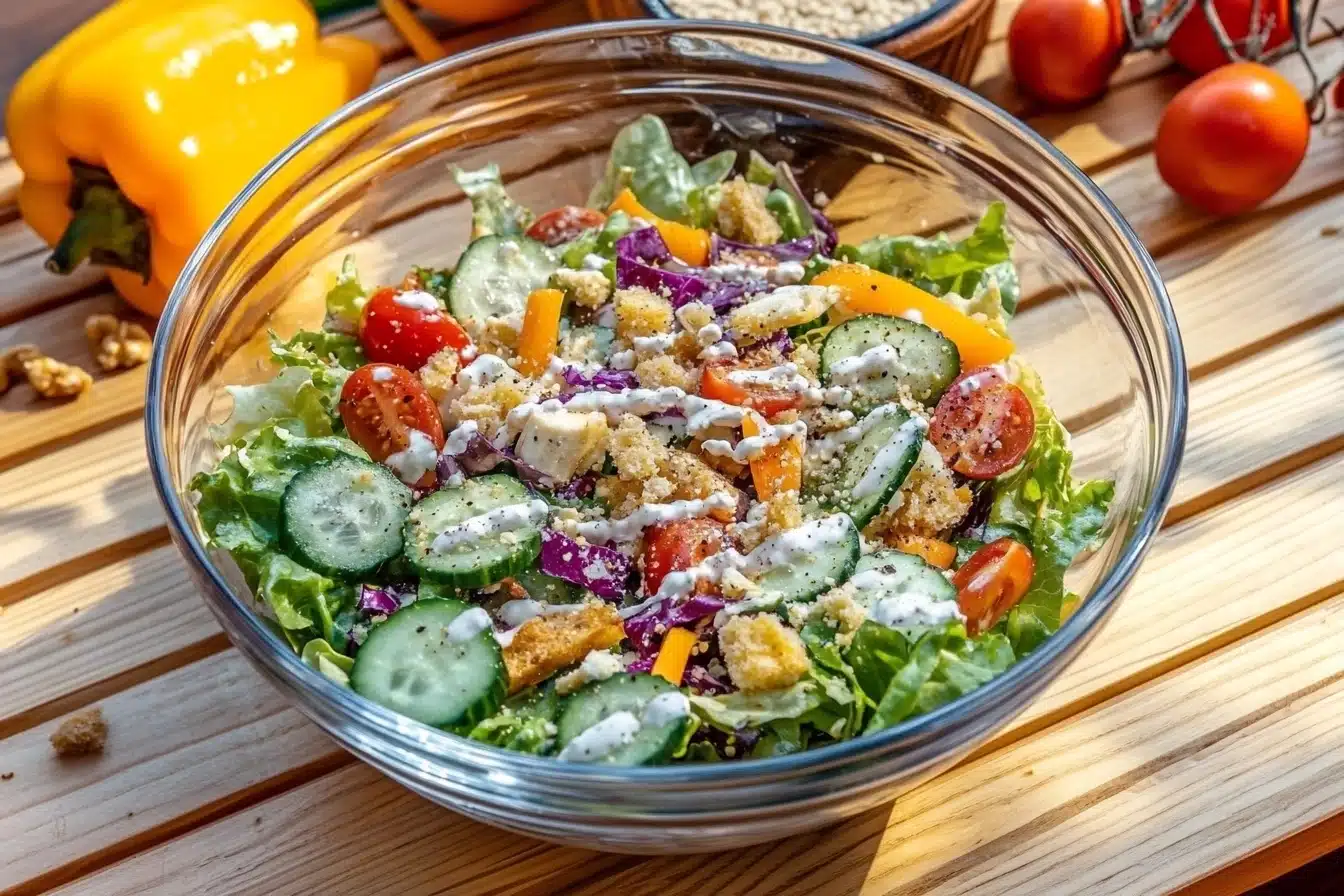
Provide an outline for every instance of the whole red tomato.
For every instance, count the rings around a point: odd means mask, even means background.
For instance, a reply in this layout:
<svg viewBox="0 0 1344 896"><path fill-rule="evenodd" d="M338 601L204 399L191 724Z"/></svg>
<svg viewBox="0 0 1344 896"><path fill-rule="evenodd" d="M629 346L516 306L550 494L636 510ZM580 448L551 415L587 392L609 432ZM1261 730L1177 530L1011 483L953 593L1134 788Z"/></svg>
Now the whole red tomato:
<svg viewBox="0 0 1344 896"><path fill-rule="evenodd" d="M1249 62L1226 65L1202 76L1181 90L1164 110L1158 127L1155 154L1158 170L1164 181L1183 199L1213 215L1236 215L1255 207L1278 191L1293 175L1306 153L1310 131L1309 111L1291 83L1267 66Z"/></svg>
<svg viewBox="0 0 1344 896"><path fill-rule="evenodd" d="M1009 64L1015 81L1022 90L1041 101L1053 105L1070 105L1091 100L1105 91L1110 78L1122 59L1127 42L1123 18L1117 0L1024 0L1011 22L1008 34Z"/></svg>
<svg viewBox="0 0 1344 896"><path fill-rule="evenodd" d="M1271 50L1288 41L1292 36L1287 0L1214 0L1213 5L1220 22L1232 41L1241 46L1252 30L1261 34L1272 23L1263 45L1263 50ZM1177 63L1191 73L1202 74L1229 63L1228 57L1217 39L1200 3L1196 2L1167 41L1165 48ZM1258 7L1259 19L1252 24L1252 13Z"/></svg>

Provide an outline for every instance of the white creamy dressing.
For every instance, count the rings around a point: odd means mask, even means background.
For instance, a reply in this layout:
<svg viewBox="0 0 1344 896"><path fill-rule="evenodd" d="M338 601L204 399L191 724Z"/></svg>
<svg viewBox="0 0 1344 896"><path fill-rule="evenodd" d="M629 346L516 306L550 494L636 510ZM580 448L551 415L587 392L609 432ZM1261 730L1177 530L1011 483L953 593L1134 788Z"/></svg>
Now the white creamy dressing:
<svg viewBox="0 0 1344 896"><path fill-rule="evenodd" d="M738 352L734 343L725 341L717 343L704 348L697 357L701 360L712 362L738 358Z"/></svg>
<svg viewBox="0 0 1344 896"><path fill-rule="evenodd" d="M916 323L924 323L924 315L917 309L911 308L899 315L903 318Z"/></svg>
<svg viewBox="0 0 1344 896"><path fill-rule="evenodd" d="M421 290L414 290L396 294L393 300L397 305L425 312L432 312L441 310L437 299L429 293Z"/></svg>
<svg viewBox="0 0 1344 896"><path fill-rule="evenodd" d="M922 440L928 428L928 423L922 417L912 416L897 428L885 445L878 451L860 479L854 486L852 497L859 499L869 497L882 491L890 476L892 471L901 461L912 443L917 440Z"/></svg>
<svg viewBox="0 0 1344 896"><path fill-rule="evenodd" d="M762 456L767 449L791 438L806 438L807 434L806 422L801 421L775 425L765 424L757 435L741 438L736 445L725 440L717 439L705 440L700 447L706 453L717 456L730 458L740 464L749 462Z"/></svg>
<svg viewBox="0 0 1344 896"><path fill-rule="evenodd" d="M496 637L501 646L509 646L520 627L533 618L579 611L585 608L585 603L563 604L545 604L530 598L509 600L499 607L496 613L508 630L496 633Z"/></svg>
<svg viewBox="0 0 1344 896"><path fill-rule="evenodd" d="M597 520L579 523L576 527L577 534L591 542L631 542L636 540L646 527L656 524L708 516L714 511L733 512L737 505L737 497L727 492L721 492L704 499L679 500L661 504L643 504L628 516L618 520Z"/></svg>
<svg viewBox="0 0 1344 896"><path fill-rule="evenodd" d="M548 517L549 507L544 500L537 499L529 502L507 505L467 519L440 532L431 544L430 550L437 553L446 552L460 545L470 543L488 535L514 531L523 528L540 525Z"/></svg>
<svg viewBox="0 0 1344 896"><path fill-rule="evenodd" d="M516 373L505 360L496 355L490 354L481 354L458 373L458 383L471 387L476 387L492 384Z"/></svg>
<svg viewBox="0 0 1344 896"><path fill-rule="evenodd" d="M712 322L699 328L696 332L695 337L698 345L702 348L707 348L719 342L723 339L723 329L719 324Z"/></svg>
<svg viewBox="0 0 1344 896"><path fill-rule="evenodd" d="M378 366L373 369L371 376L374 382L389 382L394 378L395 374L394 370L390 367L384 366Z"/></svg>
<svg viewBox="0 0 1344 896"><path fill-rule="evenodd" d="M670 350L676 341L676 335L672 333L649 336L636 336L631 340L636 354L654 355L664 353Z"/></svg>
<svg viewBox="0 0 1344 896"><path fill-rule="evenodd" d="M858 592L869 592L873 594L865 603L869 604L868 618L886 627L907 630L932 627L940 628L954 621L965 621L956 601L937 599L925 592L917 590L891 591L886 575L879 569L870 569L855 575L848 583Z"/></svg>
<svg viewBox="0 0 1344 896"><path fill-rule="evenodd" d="M772 536L745 556L730 548L715 554L688 570L670 572L664 578L656 595L659 600L683 600L692 593L698 583L705 580L717 584L731 570L745 575L749 578L758 577L776 568L807 560L809 556L844 543L849 538L852 524L845 514L834 514ZM742 606L750 601L743 601L736 604L730 604L725 611L730 615L743 611Z"/></svg>
<svg viewBox="0 0 1344 896"><path fill-rule="evenodd" d="M853 399L853 392L842 386L821 387L812 385L800 372L796 363L786 362L768 369L746 369L729 371L727 379L734 384L746 386L756 385L801 396L807 405L814 406L824 404L835 406L849 404Z"/></svg>
<svg viewBox="0 0 1344 896"><path fill-rule="evenodd" d="M609 359L609 363L612 369L617 370L633 370L636 362L636 356L633 348L612 353Z"/></svg>
<svg viewBox="0 0 1344 896"><path fill-rule="evenodd" d="M908 369L901 359L898 350L888 343L882 343L868 349L858 356L845 357L830 366L830 380L841 385L857 385L864 382L902 375L908 373Z"/></svg>
<svg viewBox="0 0 1344 896"><path fill-rule="evenodd" d="M656 728L673 723L690 714L689 700L680 691L668 691L656 696L645 705L639 717L626 710L616 712L584 730L561 750L557 758L563 761L584 762L599 761L631 743L644 726Z"/></svg>
<svg viewBox="0 0 1344 896"><path fill-rule="evenodd" d="M765 281L773 285L791 285L799 283L805 275L805 268L802 262L789 260L780 262L773 266L731 262L711 265L702 272L703 276L730 282Z"/></svg>
<svg viewBox="0 0 1344 896"><path fill-rule="evenodd" d="M828 434L812 442L808 447L809 455L819 461L828 461L843 451L846 447L862 438L875 426L887 418L905 412L900 406L888 404L880 407L871 412L856 424L839 431Z"/></svg>
<svg viewBox="0 0 1344 896"><path fill-rule="evenodd" d="M411 429L408 434L408 444L406 448L390 455L384 460L384 464L390 469L406 484L414 485L427 473L435 469L438 457L438 450L430 436L418 430Z"/></svg>
<svg viewBox="0 0 1344 896"><path fill-rule="evenodd" d="M582 259L581 266L581 270L596 271L603 271L608 263L604 257L593 253L589 253Z"/></svg>
<svg viewBox="0 0 1344 896"><path fill-rule="evenodd" d="M651 727L661 727L686 717L690 714L689 702L685 694L678 691L668 691L659 694L651 699L644 707L642 714L642 723Z"/></svg>
<svg viewBox="0 0 1344 896"><path fill-rule="evenodd" d="M676 387L663 387L656 389L624 389L618 392L598 391L577 393L564 403L556 399L522 403L509 412L506 423L509 438L516 436L534 414L563 410L578 413L598 411L605 414L613 424L624 415L646 416L678 410L686 417L688 433L697 434L713 427L739 427L748 409L689 394Z"/></svg>
<svg viewBox="0 0 1344 896"><path fill-rule="evenodd" d="M577 668L557 678L555 685L557 692L562 695L570 693L588 683L606 680L625 671L625 665L620 655L614 654L608 650L592 650L584 658Z"/></svg>
<svg viewBox="0 0 1344 896"><path fill-rule="evenodd" d="M482 607L473 607L458 615L448 626L445 633L446 639L451 643L459 643L467 641L485 631L492 629L493 625L488 613Z"/></svg>
<svg viewBox="0 0 1344 896"><path fill-rule="evenodd" d="M472 440L479 432L479 427L477 421L469 420L460 424L452 430L446 438L443 453L453 456L457 456L466 452Z"/></svg>

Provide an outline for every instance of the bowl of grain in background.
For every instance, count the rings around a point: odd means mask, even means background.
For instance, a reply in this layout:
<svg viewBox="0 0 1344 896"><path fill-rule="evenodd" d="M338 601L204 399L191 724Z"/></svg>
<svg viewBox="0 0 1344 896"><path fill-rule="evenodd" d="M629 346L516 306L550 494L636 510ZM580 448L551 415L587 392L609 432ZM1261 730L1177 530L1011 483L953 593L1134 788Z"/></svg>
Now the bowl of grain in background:
<svg viewBox="0 0 1344 896"><path fill-rule="evenodd" d="M769 25L845 40L902 58L963 84L968 84L987 41L996 0L587 0L593 18L713 19Z"/></svg>

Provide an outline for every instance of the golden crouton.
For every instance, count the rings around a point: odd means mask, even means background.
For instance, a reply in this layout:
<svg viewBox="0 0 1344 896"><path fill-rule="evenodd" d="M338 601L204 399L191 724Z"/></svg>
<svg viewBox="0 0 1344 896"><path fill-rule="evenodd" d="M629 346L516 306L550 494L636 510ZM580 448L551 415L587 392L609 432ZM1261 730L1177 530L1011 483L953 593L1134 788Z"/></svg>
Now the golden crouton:
<svg viewBox="0 0 1344 896"><path fill-rule="evenodd" d="M935 448L927 442L922 447L918 460L900 489L880 514L863 530L867 537L894 545L906 534L933 537L959 522L969 511L973 495L968 487L959 485Z"/></svg>
<svg viewBox="0 0 1344 896"><path fill-rule="evenodd" d="M775 615L761 614L752 616L737 616L728 621L719 631L719 644L731 678L740 690L747 693L787 688L800 680L810 668L805 646L796 632L782 624Z"/></svg>
<svg viewBox="0 0 1344 896"><path fill-rule="evenodd" d="M679 388L689 393L695 391L697 381L695 375L683 367L671 355L660 355L639 362L633 371L641 387L654 389L669 386Z"/></svg>
<svg viewBox="0 0 1344 896"><path fill-rule="evenodd" d="M740 176L721 185L721 197L718 209L718 223L720 232L728 237L758 245L764 245L778 242L783 234L782 228L765 203L768 191L765 186L750 183Z"/></svg>
<svg viewBox="0 0 1344 896"><path fill-rule="evenodd" d="M636 337L646 337L672 332L674 316L671 304L667 299L641 287L618 290L615 295L614 312L616 320L616 334L619 339L628 341Z"/></svg>
<svg viewBox="0 0 1344 896"><path fill-rule="evenodd" d="M582 307L595 308L606 302L612 294L612 284L603 272L588 270L573 270L562 268L552 274L553 285L565 292L566 296Z"/></svg>
<svg viewBox="0 0 1344 896"><path fill-rule="evenodd" d="M509 678L509 692L514 693L542 682L560 670L579 662L591 651L606 649L620 642L624 636L622 620L616 609L608 604L590 603L577 611L534 617L523 624L515 633L512 640L502 651Z"/></svg>
<svg viewBox="0 0 1344 896"><path fill-rule="evenodd" d="M442 402L453 389L460 364L458 355L455 349L448 347L433 354L419 371L418 376L435 402Z"/></svg>
<svg viewBox="0 0 1344 896"><path fill-rule="evenodd" d="M94 707L76 713L65 720L51 736L50 741L58 757L74 757L102 753L106 741L108 730L100 708Z"/></svg>
<svg viewBox="0 0 1344 896"><path fill-rule="evenodd" d="M455 426L469 420L476 421L481 434L492 440L501 427L509 411L528 399L524 382L516 379L503 379L493 383L470 388L459 400L449 402L449 406L444 409L449 423Z"/></svg>

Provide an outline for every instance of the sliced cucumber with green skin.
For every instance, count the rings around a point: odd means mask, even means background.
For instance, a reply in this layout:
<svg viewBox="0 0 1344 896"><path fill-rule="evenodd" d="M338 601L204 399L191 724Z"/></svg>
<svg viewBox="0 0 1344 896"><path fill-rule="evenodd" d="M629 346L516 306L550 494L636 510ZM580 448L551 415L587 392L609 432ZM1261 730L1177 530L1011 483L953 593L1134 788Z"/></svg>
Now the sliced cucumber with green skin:
<svg viewBox="0 0 1344 896"><path fill-rule="evenodd" d="M820 350L819 375L825 385L838 385L853 389L859 407L873 407L899 399L901 386L908 387L911 397L923 404L933 405L960 372L960 356L955 344L929 326L900 317L870 314L853 318L835 327L827 336ZM866 353L884 345L895 350L896 364L889 368L881 364L875 366L876 375L857 379L852 375L846 376L844 371Z"/></svg>
<svg viewBox="0 0 1344 896"><path fill-rule="evenodd" d="M409 562L422 578L460 588L482 588L529 569L541 552L541 529L530 525L508 531L485 533L468 542L443 550L434 550L433 543L441 533L470 519L503 507L531 502L535 497L520 481L504 474L493 474L467 480L461 486L444 488L428 496L413 507L405 522L405 550Z"/></svg>
<svg viewBox="0 0 1344 896"><path fill-rule="evenodd" d="M679 693L678 689L661 677L641 674L617 676L585 685L567 698L557 721L557 752L562 760L627 766L657 764L669 761L684 744L692 721L690 714L668 719L659 714L647 712L650 702L663 695ZM633 727L628 717L612 719L619 714L633 716L639 726Z"/></svg>
<svg viewBox="0 0 1344 896"><path fill-rule="evenodd" d="M419 599L374 627L360 649L350 676L352 690L373 701L426 724L443 728L466 728L495 713L507 692L507 671L487 615L483 629L476 618L459 621L464 613L484 614L483 610L453 599Z"/></svg>
<svg viewBox="0 0 1344 896"><path fill-rule="evenodd" d="M857 527L862 529L885 507L909 475L916 463L927 431L927 424L920 418L914 417L897 405L886 405L871 413L860 425L865 430L863 435L847 448L841 460L838 480L834 486L832 506L849 515ZM879 415L875 421L868 422L873 415Z"/></svg>
<svg viewBox="0 0 1344 896"><path fill-rule="evenodd" d="M491 316L505 317L525 311L527 297L534 290L546 286L552 273L558 266L557 260L546 246L521 236L506 237L491 235L474 240L466 249L460 259L450 287L448 302L451 313L460 320L469 318L482 321Z"/></svg>
<svg viewBox="0 0 1344 896"><path fill-rule="evenodd" d="M281 497L281 546L298 561L324 574L344 578L356 578L369 573L402 552L403 528L413 501L412 490L385 467L352 457L342 456L304 469L292 478Z"/></svg>
<svg viewBox="0 0 1344 896"><path fill-rule="evenodd" d="M896 550L881 550L861 557L854 571L855 575L872 570L878 571L882 577L882 585L890 592L917 591L940 601L956 601L957 589L942 572L918 556ZM864 597L873 598L873 592L866 590L857 592L857 601Z"/></svg>
<svg viewBox="0 0 1344 896"><path fill-rule="evenodd" d="M804 556L774 567L754 579L756 585L761 589L763 603L777 594L779 603L813 600L820 594L844 582L852 575L861 553L861 543L858 529L841 515L812 521L774 537L795 539L806 549ZM815 545L808 544L809 531L824 532L837 520L842 521L844 528L835 539L816 539Z"/></svg>

